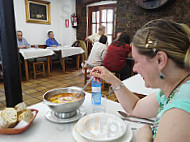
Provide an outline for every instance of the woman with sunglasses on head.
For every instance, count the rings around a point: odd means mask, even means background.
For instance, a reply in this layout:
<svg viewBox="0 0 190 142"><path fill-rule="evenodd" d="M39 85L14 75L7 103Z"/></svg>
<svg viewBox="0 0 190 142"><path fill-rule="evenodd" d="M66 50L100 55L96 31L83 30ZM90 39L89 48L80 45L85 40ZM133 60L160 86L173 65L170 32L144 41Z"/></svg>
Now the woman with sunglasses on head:
<svg viewBox="0 0 190 142"><path fill-rule="evenodd" d="M96 80L100 81L100 78L110 82L120 103L127 113L133 116L149 118L156 117L153 127L146 125L137 132L136 139L137 142L149 142L153 141L158 142L177 142L181 141L186 142L190 142L190 70L190 30L187 25L165 20L160 19L149 22L136 32L132 42L132 55L134 59L134 65L133 70L141 75L145 82L145 87L157 88L161 88L157 93L148 95L142 99L138 98L125 87L122 82L106 69L103 67L95 67L90 74L94 76Z"/></svg>

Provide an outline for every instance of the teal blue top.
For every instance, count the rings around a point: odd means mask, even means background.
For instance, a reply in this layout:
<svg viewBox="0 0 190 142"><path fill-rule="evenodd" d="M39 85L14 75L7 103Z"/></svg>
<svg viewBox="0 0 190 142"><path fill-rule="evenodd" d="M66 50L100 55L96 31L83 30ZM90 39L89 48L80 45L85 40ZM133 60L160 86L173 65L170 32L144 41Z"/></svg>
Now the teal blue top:
<svg viewBox="0 0 190 142"><path fill-rule="evenodd" d="M152 131L153 133L153 138L155 138L159 125L160 120L163 114L168 110L172 108L176 108L181 109L189 113L190 113L190 80L188 80L188 81L181 85L177 87L167 99L165 95L161 90L157 92L156 97L159 104L160 105L158 110L157 117L156 117Z"/></svg>

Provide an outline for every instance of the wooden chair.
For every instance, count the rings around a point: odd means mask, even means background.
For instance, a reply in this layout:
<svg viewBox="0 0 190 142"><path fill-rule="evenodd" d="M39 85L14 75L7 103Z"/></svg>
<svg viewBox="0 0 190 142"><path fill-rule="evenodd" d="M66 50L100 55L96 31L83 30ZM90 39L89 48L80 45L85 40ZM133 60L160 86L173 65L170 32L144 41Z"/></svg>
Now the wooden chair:
<svg viewBox="0 0 190 142"><path fill-rule="evenodd" d="M83 61L87 60L88 56L88 51L87 50L86 43L82 40L77 40L73 42L72 46L75 47L80 47L85 51L82 55L82 59L81 62L85 62Z"/></svg>
<svg viewBox="0 0 190 142"><path fill-rule="evenodd" d="M90 77L89 78L89 73L86 71L93 69L89 67L84 67L84 83L85 85L87 81Z"/></svg>
<svg viewBox="0 0 190 142"><path fill-rule="evenodd" d="M34 78L35 80L37 75L41 75L41 74L45 76L45 62L33 62L33 72Z"/></svg>
<svg viewBox="0 0 190 142"><path fill-rule="evenodd" d="M112 85L104 80L102 80L102 88L106 87L105 86L105 84L107 84ZM121 77L119 73L112 72L114 75L120 79Z"/></svg>
<svg viewBox="0 0 190 142"><path fill-rule="evenodd" d="M47 48L47 45L38 45L38 48L42 48L43 49ZM35 45L31 45L31 47L35 48Z"/></svg>

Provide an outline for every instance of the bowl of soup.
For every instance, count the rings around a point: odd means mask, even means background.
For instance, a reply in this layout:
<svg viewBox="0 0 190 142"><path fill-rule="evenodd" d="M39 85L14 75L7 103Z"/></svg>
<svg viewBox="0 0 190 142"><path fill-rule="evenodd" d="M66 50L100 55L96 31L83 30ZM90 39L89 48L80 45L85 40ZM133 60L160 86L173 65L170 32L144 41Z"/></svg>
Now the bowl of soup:
<svg viewBox="0 0 190 142"><path fill-rule="evenodd" d="M70 87L68 88L63 88L53 89L46 92L43 97L44 102L52 111L55 116L59 118L69 118L74 116L75 114L76 116L76 111L83 103L85 98L85 94L83 91L80 96L76 95L77 94L81 91L81 88L74 88Z"/></svg>

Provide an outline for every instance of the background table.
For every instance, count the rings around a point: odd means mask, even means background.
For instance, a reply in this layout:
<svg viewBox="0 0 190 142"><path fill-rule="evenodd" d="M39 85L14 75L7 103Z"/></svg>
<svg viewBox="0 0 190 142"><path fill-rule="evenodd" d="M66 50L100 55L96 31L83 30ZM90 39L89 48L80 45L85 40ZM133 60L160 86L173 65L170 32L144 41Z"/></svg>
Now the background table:
<svg viewBox="0 0 190 142"><path fill-rule="evenodd" d="M26 80L30 79L29 78L28 63L28 61L26 60L36 58L46 57L47 59L47 65L48 75L50 75L50 61L49 56L51 56L55 53L53 51L48 49L34 48L30 48L26 49L20 49L19 51L23 57L24 58L25 72Z"/></svg>
<svg viewBox="0 0 190 142"><path fill-rule="evenodd" d="M135 75L127 79L122 81L124 84L131 92L140 94L147 95L154 93L158 91L158 89L149 88L145 87L145 83L141 75L140 74L136 74L138 75Z"/></svg>
<svg viewBox="0 0 190 142"><path fill-rule="evenodd" d="M84 53L85 51L80 47L62 47L58 46L60 47L48 47L45 49L49 49L56 52L57 51L61 51L62 63L62 69L64 73L65 71L65 57L74 56L72 55L77 55L77 58L76 63L77 69L79 69L80 59L80 55Z"/></svg>
<svg viewBox="0 0 190 142"><path fill-rule="evenodd" d="M40 103L29 107L32 108L40 110L36 118L32 124L29 128L29 129L22 133L15 135L1 135L0 133L0 142L75 142L75 141L72 135L72 130L76 122L69 123L65 124L59 124L48 121L45 117L45 113L50 110L44 103ZM123 111L123 110L119 103L114 102L109 100L107 100L106 107L106 112L109 113L119 116L120 115L116 112L119 110ZM85 100L82 106L86 109L86 114L88 114L92 113L91 100L91 94L87 93L86 94ZM143 125L126 121L125 121L129 127L129 129L142 127Z"/></svg>

